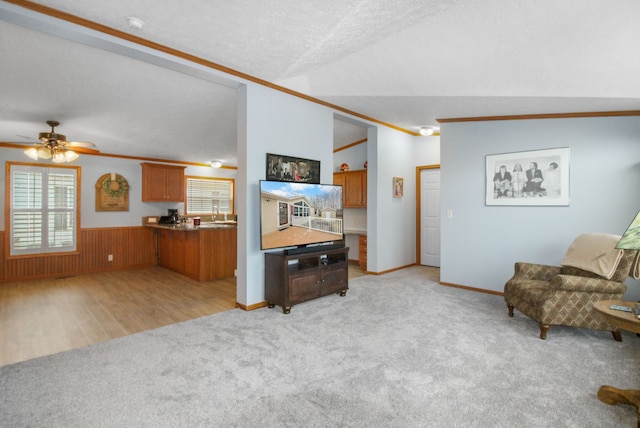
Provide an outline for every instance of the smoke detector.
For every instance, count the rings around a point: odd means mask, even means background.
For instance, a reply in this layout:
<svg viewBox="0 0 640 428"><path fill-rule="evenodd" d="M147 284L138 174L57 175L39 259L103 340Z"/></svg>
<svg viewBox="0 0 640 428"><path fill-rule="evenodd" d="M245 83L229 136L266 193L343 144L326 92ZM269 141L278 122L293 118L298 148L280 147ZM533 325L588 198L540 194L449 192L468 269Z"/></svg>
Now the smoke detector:
<svg viewBox="0 0 640 428"><path fill-rule="evenodd" d="M135 17L128 17L126 18L128 26L132 28L137 30L141 30L144 26L145 25L144 21L139 18Z"/></svg>

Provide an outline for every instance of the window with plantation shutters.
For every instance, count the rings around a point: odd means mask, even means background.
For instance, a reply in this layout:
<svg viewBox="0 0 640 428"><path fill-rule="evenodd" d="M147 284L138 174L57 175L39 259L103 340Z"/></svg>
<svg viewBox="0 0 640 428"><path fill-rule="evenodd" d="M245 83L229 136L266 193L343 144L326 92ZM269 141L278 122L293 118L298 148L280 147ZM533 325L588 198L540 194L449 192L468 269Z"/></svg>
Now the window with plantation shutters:
<svg viewBox="0 0 640 428"><path fill-rule="evenodd" d="M78 210L78 169L74 167L43 167L9 163L10 212L9 216L10 244L10 255L15 256L48 253L71 252L76 251L76 245Z"/></svg>
<svg viewBox="0 0 640 428"><path fill-rule="evenodd" d="M233 214L234 200L234 179L198 177L187 177L186 214Z"/></svg>

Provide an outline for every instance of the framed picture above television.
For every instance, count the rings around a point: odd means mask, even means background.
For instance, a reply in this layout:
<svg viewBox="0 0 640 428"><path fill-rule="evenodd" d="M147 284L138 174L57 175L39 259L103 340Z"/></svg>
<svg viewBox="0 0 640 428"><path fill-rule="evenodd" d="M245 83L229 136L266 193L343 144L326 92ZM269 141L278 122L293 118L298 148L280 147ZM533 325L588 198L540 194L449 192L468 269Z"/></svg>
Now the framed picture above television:
<svg viewBox="0 0 640 428"><path fill-rule="evenodd" d="M315 184L320 184L320 161L306 159L289 156L266 153L266 179L273 181L288 181L305 182Z"/></svg>

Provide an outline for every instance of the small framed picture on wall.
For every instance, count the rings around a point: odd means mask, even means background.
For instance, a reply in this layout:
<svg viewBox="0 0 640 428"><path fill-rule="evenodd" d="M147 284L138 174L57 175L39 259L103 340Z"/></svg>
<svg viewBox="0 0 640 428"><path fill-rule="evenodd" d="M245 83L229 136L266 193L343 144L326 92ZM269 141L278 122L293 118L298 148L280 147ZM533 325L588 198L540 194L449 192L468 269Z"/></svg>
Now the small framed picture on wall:
<svg viewBox="0 0 640 428"><path fill-rule="evenodd" d="M399 177L393 177L393 197L399 198L403 197L403 178Z"/></svg>

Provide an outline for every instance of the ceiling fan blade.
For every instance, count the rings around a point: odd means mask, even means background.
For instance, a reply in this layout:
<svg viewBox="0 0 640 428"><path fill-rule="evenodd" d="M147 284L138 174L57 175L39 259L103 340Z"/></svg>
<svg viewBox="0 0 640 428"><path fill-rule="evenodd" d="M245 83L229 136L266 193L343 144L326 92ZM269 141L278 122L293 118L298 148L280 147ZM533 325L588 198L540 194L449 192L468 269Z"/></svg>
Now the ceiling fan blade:
<svg viewBox="0 0 640 428"><path fill-rule="evenodd" d="M95 148L96 146L94 143L90 142L76 142L64 141L66 142L62 142L59 144L72 148Z"/></svg>
<svg viewBox="0 0 640 428"><path fill-rule="evenodd" d="M98 154L101 152L95 148L76 146L70 146L66 144L61 144L65 149L72 150L80 154ZM37 149L42 148L47 148L47 146L39 142L31 144L26 144L23 142L14 141L10 142L2 143L10 146L14 146L17 148L27 148L25 149L33 148Z"/></svg>
<svg viewBox="0 0 640 428"><path fill-rule="evenodd" d="M90 148L77 146L75 147L70 147L67 145L65 145L65 148L69 148L68 149L78 153L85 154L100 154L99 150Z"/></svg>
<svg viewBox="0 0 640 428"><path fill-rule="evenodd" d="M18 148L22 148L26 149L31 148L38 148L42 146L38 143L33 143L17 141L1 141L0 143L2 146Z"/></svg>

